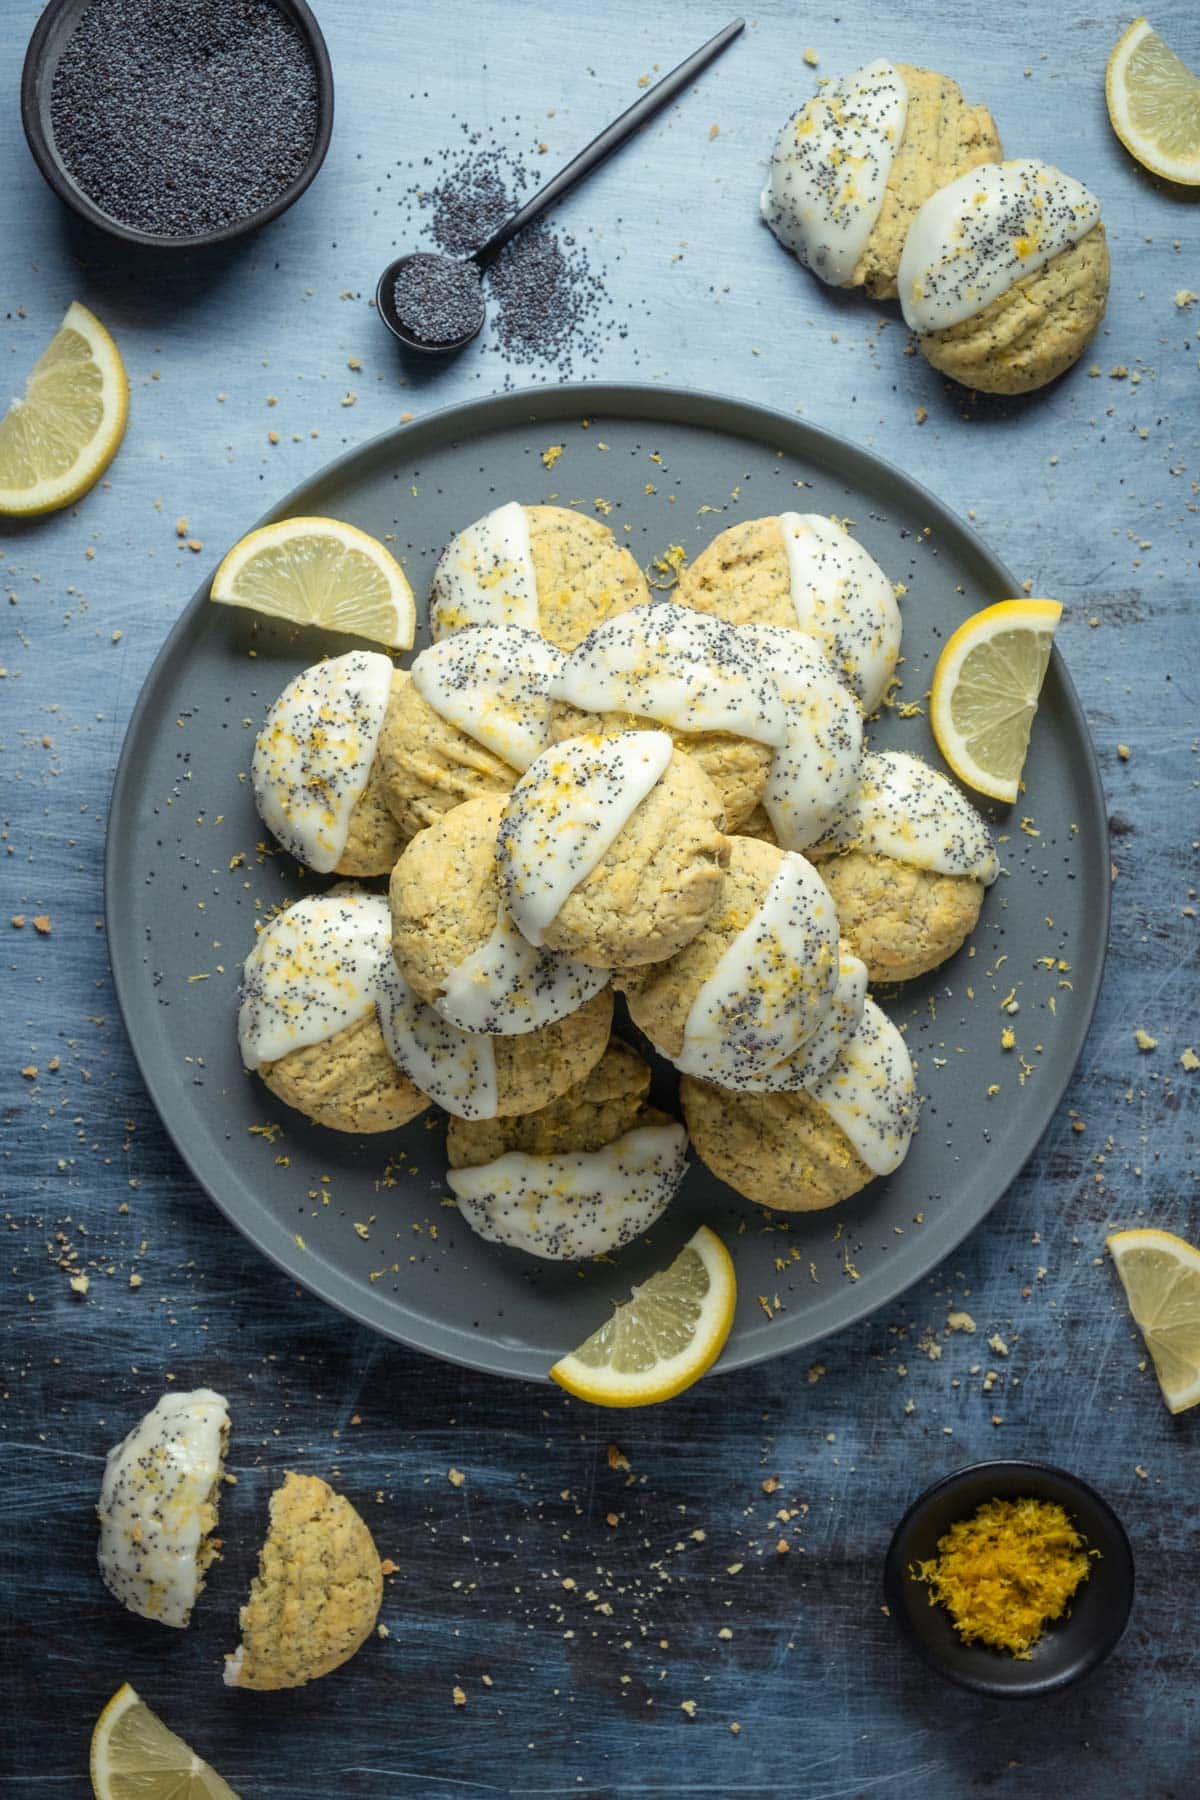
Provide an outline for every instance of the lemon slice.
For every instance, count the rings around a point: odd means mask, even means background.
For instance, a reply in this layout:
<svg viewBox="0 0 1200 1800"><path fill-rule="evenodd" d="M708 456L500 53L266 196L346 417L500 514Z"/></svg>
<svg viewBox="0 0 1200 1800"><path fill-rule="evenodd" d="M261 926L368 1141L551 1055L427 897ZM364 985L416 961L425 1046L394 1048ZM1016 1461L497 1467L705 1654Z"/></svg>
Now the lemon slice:
<svg viewBox="0 0 1200 1800"><path fill-rule="evenodd" d="M415 611L412 591L401 567L382 544L353 525L327 518L303 517L280 521L249 533L226 556L213 577L211 600L304 624L363 637L393 648L410 649L415 631Z"/></svg>
<svg viewBox="0 0 1200 1800"><path fill-rule="evenodd" d="M1200 1250L1166 1230L1138 1228L1113 1233L1105 1240L1126 1293L1130 1310L1151 1355L1165 1402L1173 1414L1200 1404Z"/></svg>
<svg viewBox="0 0 1200 1800"><path fill-rule="evenodd" d="M74 502L92 487L110 463L123 437L128 413L128 383L119 352L111 336L89 310L77 302L68 307L61 326L27 378L24 394L12 401L0 424L0 515L27 516L49 512Z"/></svg>
<svg viewBox="0 0 1200 1800"><path fill-rule="evenodd" d="M722 1240L706 1226L696 1232L669 1267L633 1290L633 1299L617 1307L609 1321L549 1371L552 1379L571 1393L596 1405L631 1407L666 1401L697 1381L715 1362L729 1337L736 1301L736 1282L732 1261Z"/></svg>
<svg viewBox="0 0 1200 1800"><path fill-rule="evenodd" d="M1106 74L1106 102L1112 127L1127 150L1144 168L1175 183L1200 186L1200 80L1142 17L1137 18L1124 34L1110 54Z"/></svg>
<svg viewBox="0 0 1200 1800"><path fill-rule="evenodd" d="M1010 802L1016 800L1031 729L1062 606L1051 600L1020 599L998 603L970 617L954 633L939 656L931 691L931 726L940 752L959 780L993 799Z"/></svg>
<svg viewBox="0 0 1200 1800"><path fill-rule="evenodd" d="M239 1800L234 1790L144 1704L132 1686L126 1683L113 1695L101 1713L92 1733L89 1768L96 1800Z"/></svg>

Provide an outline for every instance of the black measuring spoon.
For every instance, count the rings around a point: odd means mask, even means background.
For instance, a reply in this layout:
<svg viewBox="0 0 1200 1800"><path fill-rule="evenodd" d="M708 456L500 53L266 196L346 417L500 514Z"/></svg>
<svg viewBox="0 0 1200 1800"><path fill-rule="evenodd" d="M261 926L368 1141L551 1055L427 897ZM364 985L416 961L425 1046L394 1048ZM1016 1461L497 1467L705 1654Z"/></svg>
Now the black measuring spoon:
<svg viewBox="0 0 1200 1800"><path fill-rule="evenodd" d="M630 106L466 259L433 252L411 252L392 261L380 276L376 293L377 311L391 332L410 349L443 355L461 349L477 335L485 320L482 272L517 233L530 224L621 145L658 110L669 102L743 31L745 20L738 18L713 37Z"/></svg>

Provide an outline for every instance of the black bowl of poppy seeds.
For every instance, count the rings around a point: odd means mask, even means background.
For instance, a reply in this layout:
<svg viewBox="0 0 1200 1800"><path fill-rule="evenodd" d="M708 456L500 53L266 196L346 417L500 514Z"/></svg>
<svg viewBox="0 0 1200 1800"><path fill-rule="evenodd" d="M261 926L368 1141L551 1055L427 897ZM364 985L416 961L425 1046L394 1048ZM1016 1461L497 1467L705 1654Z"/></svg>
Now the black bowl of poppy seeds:
<svg viewBox="0 0 1200 1800"><path fill-rule="evenodd" d="M36 25L25 57L21 92L23 125L33 155L48 184L77 215L126 243L162 249L199 249L230 241L279 216L307 189L325 158L333 123L333 80L325 41L304 0L52 0Z"/></svg>

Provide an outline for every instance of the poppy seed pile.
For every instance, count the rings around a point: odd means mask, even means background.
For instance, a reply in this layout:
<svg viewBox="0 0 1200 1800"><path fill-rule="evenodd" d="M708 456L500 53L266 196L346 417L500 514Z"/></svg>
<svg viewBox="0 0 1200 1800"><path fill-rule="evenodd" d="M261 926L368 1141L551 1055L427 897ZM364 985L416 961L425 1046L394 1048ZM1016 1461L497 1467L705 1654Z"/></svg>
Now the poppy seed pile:
<svg viewBox="0 0 1200 1800"><path fill-rule="evenodd" d="M592 264L584 244L543 219L521 231L487 268L485 279L490 298L488 346L511 366L546 365L561 376L598 361L614 337L625 338L629 329L609 317L611 305L603 276ZM520 157L474 136L467 149L438 158L444 170L434 185L417 189L415 196L435 245L445 253L462 257L477 249L518 208L534 184L530 170Z"/></svg>
<svg viewBox="0 0 1200 1800"><path fill-rule="evenodd" d="M317 134L318 76L307 42L274 0L90 0L59 60L52 85L50 113L55 145L69 174L94 204L121 224L164 237L184 237L225 228L271 204L305 169Z"/></svg>

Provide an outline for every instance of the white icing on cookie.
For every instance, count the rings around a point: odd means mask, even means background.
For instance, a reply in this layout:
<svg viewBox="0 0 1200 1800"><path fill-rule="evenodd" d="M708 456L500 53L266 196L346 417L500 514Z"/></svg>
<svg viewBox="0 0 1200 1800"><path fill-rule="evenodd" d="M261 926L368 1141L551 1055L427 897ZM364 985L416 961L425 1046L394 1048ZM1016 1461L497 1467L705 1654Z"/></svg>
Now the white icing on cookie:
<svg viewBox="0 0 1200 1800"><path fill-rule="evenodd" d="M737 629L754 640L786 706L787 740L774 756L762 801L780 845L787 850L804 851L827 830L858 782L864 730L860 703L841 681L816 640L807 633L775 626L747 625Z"/></svg>
<svg viewBox="0 0 1200 1800"><path fill-rule="evenodd" d="M562 652L533 632L512 624L468 627L422 651L411 664L411 678L418 693L436 713L519 771L524 771L548 743L550 712L548 684L565 663Z"/></svg>
<svg viewBox="0 0 1200 1800"><path fill-rule="evenodd" d="M907 87L897 68L882 57L826 86L786 123L777 139L759 206L763 217L780 241L820 278L832 285L849 284L880 212L891 166L904 135L908 101Z"/></svg>
<svg viewBox="0 0 1200 1800"><path fill-rule="evenodd" d="M733 940L695 996L685 1023L682 1048L675 1062L682 1072L732 1088L744 1088L792 1053L821 1026L838 976L838 927L834 901L817 873L803 857L787 852L760 908Z"/></svg>
<svg viewBox="0 0 1200 1800"><path fill-rule="evenodd" d="M518 502L510 502L492 511L460 532L447 546L435 570L430 594L429 613L431 634L436 641L471 625L514 624L537 633L539 616L536 576L532 557L528 514Z"/></svg>
<svg viewBox="0 0 1200 1800"><path fill-rule="evenodd" d="M847 1041L859 1027L867 996L868 974L865 965L844 948L840 951L838 976L825 1013L817 1029L798 1049L753 1080L748 1080L742 1085L754 1091L792 1091L809 1086L832 1068Z"/></svg>
<svg viewBox="0 0 1200 1800"><path fill-rule="evenodd" d="M345 850L351 815L367 784L389 696L393 671L391 659L379 653L356 650L315 665L294 678L274 703L256 740L251 773L256 806L263 820L280 844L300 861L320 872L334 871Z"/></svg>
<svg viewBox="0 0 1200 1800"><path fill-rule="evenodd" d="M668 1206L686 1171L687 1136L682 1126L673 1124L636 1127L599 1151L547 1156L510 1152L483 1166L449 1171L447 1179L467 1223L483 1237L548 1260L575 1261L617 1250L647 1230Z"/></svg>
<svg viewBox="0 0 1200 1800"><path fill-rule="evenodd" d="M769 671L746 638L722 619L662 600L625 611L593 630L567 659L549 687L551 695L587 712L632 714L649 718L682 733L720 732L775 746L785 742L786 722L782 701Z"/></svg>
<svg viewBox="0 0 1200 1800"><path fill-rule="evenodd" d="M432 1100L454 1116L466 1119L493 1119L497 1112L497 1080L494 1044L490 1037L459 1030L418 998L393 963L382 971L377 996L379 1020L387 1050L399 1069Z"/></svg>
<svg viewBox="0 0 1200 1800"><path fill-rule="evenodd" d="M971 169L932 195L919 210L905 241L899 267L898 290L905 321L912 330L923 333L946 328L969 319L1063 251L1080 241L1100 220L1100 203L1081 182L1035 157L987 164Z"/></svg>
<svg viewBox="0 0 1200 1800"><path fill-rule="evenodd" d="M870 555L836 520L817 514L785 513L778 516L788 558L792 600L799 628L817 638L838 674L854 691L868 714L879 705L894 670L901 642L901 618L891 582Z"/></svg>
<svg viewBox="0 0 1200 1800"><path fill-rule="evenodd" d="M497 839L498 868L505 901L516 925L531 944L538 945L572 891L593 872L638 806L664 774L673 753L672 739L663 731L629 731L605 739L594 735L569 738L540 754L508 796Z"/></svg>
<svg viewBox="0 0 1200 1800"><path fill-rule="evenodd" d="M98 1558L102 1579L116 1599L135 1614L175 1627L186 1627L203 1580L204 1560L202 1545L217 1523L214 1490L218 1484L229 1417L225 1397L204 1387L190 1392L167 1392L107 1457L97 1511L100 1523Z"/></svg>
<svg viewBox="0 0 1200 1800"><path fill-rule="evenodd" d="M437 1011L463 1032L497 1035L520 1035L569 1015L601 991L609 979L609 972L533 946L519 932L506 910L502 908L490 939L449 972L434 1003Z"/></svg>
<svg viewBox="0 0 1200 1800"><path fill-rule="evenodd" d="M260 933L244 964L238 1020L239 1045L244 1065L250 1070L276 1061L296 1049L324 1042L371 1010L376 1001L381 971L392 964L389 904L384 897L351 888L337 888L326 894L306 897L272 919Z"/></svg>
<svg viewBox="0 0 1200 1800"><path fill-rule="evenodd" d="M808 1087L808 1092L842 1130L860 1159L877 1177L891 1173L904 1159L916 1124L917 1112L914 1075L907 1047L897 1028L873 1001L867 999L859 1027L828 1072Z"/></svg>
<svg viewBox="0 0 1200 1800"><path fill-rule="evenodd" d="M998 877L999 864L986 822L948 778L916 757L896 750L864 754L859 788L818 848L823 853L856 847L939 874L974 877L988 886Z"/></svg>

